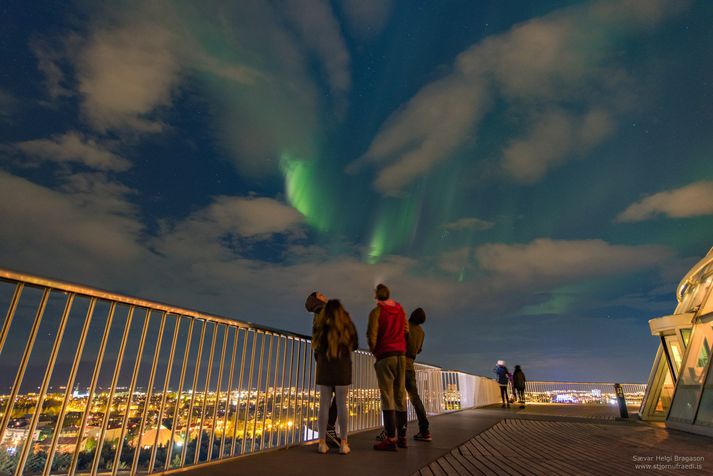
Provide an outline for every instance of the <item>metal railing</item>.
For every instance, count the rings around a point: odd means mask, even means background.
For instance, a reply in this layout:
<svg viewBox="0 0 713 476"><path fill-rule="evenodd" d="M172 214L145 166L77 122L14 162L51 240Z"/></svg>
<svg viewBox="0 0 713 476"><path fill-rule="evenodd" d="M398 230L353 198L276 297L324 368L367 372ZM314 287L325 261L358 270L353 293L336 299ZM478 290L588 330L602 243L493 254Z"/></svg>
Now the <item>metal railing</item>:
<svg viewBox="0 0 713 476"><path fill-rule="evenodd" d="M318 394L314 383L316 370L309 336L293 333L81 286L0 269L0 305L8 304L0 332L0 474L20 474L139 473L162 472L266 450L300 444L317 438ZM428 413L434 414L496 402L498 389L493 380L416 363L418 387ZM370 353L360 350L353 352L353 382L348 396L350 433L381 426L379 393Z"/></svg>
<svg viewBox="0 0 713 476"><path fill-rule="evenodd" d="M563 382L541 381L526 381L525 400L532 403L567 403L590 404L611 404L616 398L616 392L614 388L615 383L597 382ZM626 384L621 384L628 405L640 405L646 390L646 384Z"/></svg>

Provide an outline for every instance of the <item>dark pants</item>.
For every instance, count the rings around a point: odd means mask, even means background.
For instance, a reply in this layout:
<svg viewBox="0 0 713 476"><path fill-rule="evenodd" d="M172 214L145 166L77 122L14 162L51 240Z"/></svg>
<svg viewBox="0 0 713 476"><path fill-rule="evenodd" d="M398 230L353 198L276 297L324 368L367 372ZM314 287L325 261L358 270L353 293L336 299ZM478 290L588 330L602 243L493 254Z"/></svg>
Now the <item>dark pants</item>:
<svg viewBox="0 0 713 476"><path fill-rule="evenodd" d="M517 397L517 400L522 403L526 402L525 401L525 388L515 388L515 392Z"/></svg>
<svg viewBox="0 0 713 476"><path fill-rule="evenodd" d="M421 434L429 434L429 423L425 409L421 399L418 393L415 370L407 365L406 376L406 391L416 413L418 420L419 430Z"/></svg>
<svg viewBox="0 0 713 476"><path fill-rule="evenodd" d="M508 389L507 384L503 385L500 385L500 391L501 397L503 404L509 404Z"/></svg>

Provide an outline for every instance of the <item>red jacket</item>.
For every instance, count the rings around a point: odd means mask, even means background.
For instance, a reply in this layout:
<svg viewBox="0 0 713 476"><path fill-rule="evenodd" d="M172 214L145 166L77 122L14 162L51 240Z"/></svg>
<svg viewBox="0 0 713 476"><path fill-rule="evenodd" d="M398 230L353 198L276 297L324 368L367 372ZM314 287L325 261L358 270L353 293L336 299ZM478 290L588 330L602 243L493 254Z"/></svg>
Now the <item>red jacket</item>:
<svg viewBox="0 0 713 476"><path fill-rule="evenodd" d="M368 332L369 342L372 352L377 360L392 355L405 355L406 349L406 338L407 328L405 312L400 304L392 300L380 301L370 315Z"/></svg>

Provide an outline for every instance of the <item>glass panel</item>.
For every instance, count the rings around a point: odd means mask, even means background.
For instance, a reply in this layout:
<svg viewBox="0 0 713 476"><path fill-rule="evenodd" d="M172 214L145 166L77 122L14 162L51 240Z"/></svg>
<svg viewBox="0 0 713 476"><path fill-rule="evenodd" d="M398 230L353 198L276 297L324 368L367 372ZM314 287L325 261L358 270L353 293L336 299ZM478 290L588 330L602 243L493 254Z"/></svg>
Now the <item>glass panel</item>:
<svg viewBox="0 0 713 476"><path fill-rule="evenodd" d="M691 423L695 415L697 401L702 390L703 376L707 364L711 354L711 348L713 344L713 328L710 323L695 325L691 339L691 343L685 364L682 368L669 420Z"/></svg>
<svg viewBox="0 0 713 476"><path fill-rule="evenodd" d="M670 406L674 391L674 384L670 374L666 368L665 377L661 392L659 397L655 409L654 407L653 415L665 417L668 412Z"/></svg>
<svg viewBox="0 0 713 476"><path fill-rule="evenodd" d="M703 390L703 393L697 417L696 418L696 425L713 426L713 367L709 367L708 373ZM708 323L704 325L709 329L713 329L713 323Z"/></svg>
<svg viewBox="0 0 713 476"><path fill-rule="evenodd" d="M680 370L682 359L682 355L683 353L680 344L675 336L668 336L665 338L668 349L668 353L670 357L673 368L674 375L678 378L679 368Z"/></svg>
<svg viewBox="0 0 713 476"><path fill-rule="evenodd" d="M687 347L689 343L691 333L691 329L689 328L685 328L687 329L681 329L681 335L684 345L684 347Z"/></svg>

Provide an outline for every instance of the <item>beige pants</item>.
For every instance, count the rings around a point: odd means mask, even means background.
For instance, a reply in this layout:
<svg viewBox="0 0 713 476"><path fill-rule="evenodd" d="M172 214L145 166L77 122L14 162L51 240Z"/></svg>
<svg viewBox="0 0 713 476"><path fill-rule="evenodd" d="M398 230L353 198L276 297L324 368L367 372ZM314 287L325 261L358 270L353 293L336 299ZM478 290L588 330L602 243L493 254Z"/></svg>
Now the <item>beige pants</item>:
<svg viewBox="0 0 713 476"><path fill-rule="evenodd" d="M374 365L380 391L382 411L393 410L403 412L407 411L406 402L405 375L406 365L406 360L405 356L391 356L378 360Z"/></svg>

